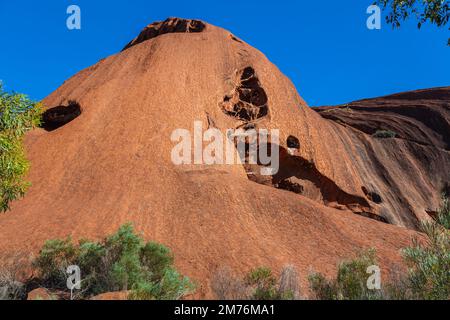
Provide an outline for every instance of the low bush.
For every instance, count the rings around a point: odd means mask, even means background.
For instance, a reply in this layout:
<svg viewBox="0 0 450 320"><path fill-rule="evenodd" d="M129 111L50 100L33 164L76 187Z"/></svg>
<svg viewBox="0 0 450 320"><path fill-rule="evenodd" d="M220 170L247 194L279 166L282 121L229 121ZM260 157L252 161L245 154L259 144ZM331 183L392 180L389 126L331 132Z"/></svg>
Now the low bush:
<svg viewBox="0 0 450 320"><path fill-rule="evenodd" d="M440 208L437 215L436 222L440 225L447 229L450 229L450 201L447 195L443 193L442 198L441 206Z"/></svg>
<svg viewBox="0 0 450 320"><path fill-rule="evenodd" d="M320 273L312 273L309 277L310 288L313 295L313 298L321 300L372 300L381 298L381 291L374 289L368 289L367 282L369 275L367 272L369 266L377 265L376 260L376 255L374 250L369 250L361 253L355 259L342 262L339 266L337 276L335 279L328 279Z"/></svg>
<svg viewBox="0 0 450 320"><path fill-rule="evenodd" d="M77 298L86 298L106 292L123 291L131 290L130 299L179 299L193 290L194 286L189 279L179 274L173 266L173 255L167 247L154 242L145 243L141 237L135 233L131 224L123 225L115 234L100 242L80 241L78 245L73 244L70 238L63 240L51 240L46 243L34 263L38 273L41 285L51 290L67 290L67 277L66 270L69 265L78 265L82 274L81 289L77 294Z"/></svg>
<svg viewBox="0 0 450 320"><path fill-rule="evenodd" d="M383 139L390 138L394 138L398 135L396 133L390 130L377 130L372 136L375 138L379 138Z"/></svg>
<svg viewBox="0 0 450 320"><path fill-rule="evenodd" d="M277 300L279 297L278 292L276 287L277 281L272 273L271 269L264 267L259 267L249 272L245 278L245 283L251 288L252 293L251 298L255 300Z"/></svg>
<svg viewBox="0 0 450 320"><path fill-rule="evenodd" d="M409 268L407 278L408 288L412 299L442 300L446 300L450 299L450 231L449 227L450 213L447 199L445 199L443 205L440 210L436 221L426 222L422 223L421 228L426 236L426 243L416 238L413 241L413 245L403 250L403 256Z"/></svg>

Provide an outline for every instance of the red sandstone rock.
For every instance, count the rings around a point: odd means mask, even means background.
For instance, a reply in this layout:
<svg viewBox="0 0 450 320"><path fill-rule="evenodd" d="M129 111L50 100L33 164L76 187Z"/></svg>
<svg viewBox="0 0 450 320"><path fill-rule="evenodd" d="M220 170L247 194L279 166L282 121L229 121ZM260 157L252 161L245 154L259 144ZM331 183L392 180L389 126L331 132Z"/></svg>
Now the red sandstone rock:
<svg viewBox="0 0 450 320"><path fill-rule="evenodd" d="M57 294L53 294L48 291L47 289L43 288L38 288L29 292L27 296L27 300L58 300L58 298Z"/></svg>
<svg viewBox="0 0 450 320"><path fill-rule="evenodd" d="M91 298L90 300L127 300L129 292L127 291L121 291L117 292L109 292L98 295Z"/></svg>
<svg viewBox="0 0 450 320"><path fill-rule="evenodd" d="M433 212L439 205L441 191L448 188L450 181L450 87L407 92L374 99L361 100L343 106L315 108L323 118L332 120L336 123L342 137L352 137L351 145L357 149L355 165L359 174L367 181L364 192L370 200L373 195L379 200L370 202L389 223L405 226L411 228L417 228L420 221L428 218L427 212ZM381 139L374 137L379 130L388 130L396 134L394 139Z"/></svg>

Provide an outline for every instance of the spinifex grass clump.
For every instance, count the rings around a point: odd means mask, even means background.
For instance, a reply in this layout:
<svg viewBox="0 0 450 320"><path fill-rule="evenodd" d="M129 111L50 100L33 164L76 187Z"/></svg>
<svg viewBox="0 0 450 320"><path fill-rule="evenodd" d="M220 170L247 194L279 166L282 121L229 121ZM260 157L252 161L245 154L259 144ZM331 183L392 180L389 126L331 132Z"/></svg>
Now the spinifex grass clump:
<svg viewBox="0 0 450 320"><path fill-rule="evenodd" d="M76 298L83 299L106 292L123 291L131 291L128 298L135 299L157 299L172 300L179 299L193 290L194 286L189 279L179 274L173 266L173 255L167 247L154 242L145 242L140 236L136 234L130 224L125 224L116 233L100 242L81 241L76 246L69 238L65 240L49 240L44 246L35 262L35 266L38 272L39 282L48 289L58 291L67 291L67 275L66 270L68 266L75 265L81 269L81 289L76 292Z"/></svg>
<svg viewBox="0 0 450 320"><path fill-rule="evenodd" d="M41 104L30 100L25 95L16 93L9 93L4 91L0 82L0 212L8 211L11 201L23 197L29 185L24 179L29 169L29 163L26 159L22 141L25 133L30 130L36 127L40 124L42 109Z"/></svg>

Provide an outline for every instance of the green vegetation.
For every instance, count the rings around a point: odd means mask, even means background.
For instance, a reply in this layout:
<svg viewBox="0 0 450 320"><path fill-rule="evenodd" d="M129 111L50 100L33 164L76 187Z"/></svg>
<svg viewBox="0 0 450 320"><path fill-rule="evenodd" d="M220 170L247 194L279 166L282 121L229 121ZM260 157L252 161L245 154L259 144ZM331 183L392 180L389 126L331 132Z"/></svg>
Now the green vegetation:
<svg viewBox="0 0 450 320"><path fill-rule="evenodd" d="M316 299L334 300L349 299L397 299L446 300L450 299L450 207L448 198L443 196L442 204L435 221L421 223L421 229L424 234L424 238L415 238L411 247L406 248L401 251L408 270L406 275L404 274L389 283L379 290L367 290L366 283L368 276L366 269L369 265L376 265L374 251L365 252L355 259L341 264L338 269L338 275L336 279L328 280L323 275L315 273L309 277L311 291Z"/></svg>
<svg viewBox="0 0 450 320"><path fill-rule="evenodd" d="M438 211L436 222L440 225L447 229L450 229L450 201L448 197L445 193L443 193L442 198L441 206L439 210Z"/></svg>
<svg viewBox="0 0 450 320"><path fill-rule="evenodd" d="M321 300L407 300L411 299L428 300L450 300L450 203L448 197L443 196L442 203L435 221L423 222L421 229L423 233L423 237L413 239L412 246L401 250L408 271L386 276L379 289L368 289L368 281L371 274L369 267L377 266L376 251L372 249L359 253L357 257L339 264L336 278L330 279L319 273L310 273L309 280L311 298ZM293 299L298 297L298 278L291 266L287 273L283 272L279 284L269 268L262 267L253 270L247 274L243 281L231 275L228 270L219 272L213 280L213 290L219 299L249 299L262 300Z"/></svg>
<svg viewBox="0 0 450 320"><path fill-rule="evenodd" d="M78 265L82 273L81 289L77 294L77 298L83 299L107 292L132 290L128 296L132 299L159 299L170 300L179 299L193 290L194 286L189 279L179 274L173 266L173 255L167 247L154 242L145 243L141 237L134 232L133 228L129 223L119 229L116 233L101 242L80 241L78 245L74 245L70 238L63 240L49 240L42 249L34 264L38 272L38 281L44 287L51 290L67 290L66 282L67 278L66 270L69 265Z"/></svg>
<svg viewBox="0 0 450 320"><path fill-rule="evenodd" d="M417 20L417 25L419 30L424 23L428 22L437 26L438 27L445 27L448 23L450 15L450 5L448 1L438 0L376 0L375 4L384 9L390 8L386 17L386 21L394 27L399 28L402 22L414 15ZM448 45L450 45L450 37L448 40Z"/></svg>
<svg viewBox="0 0 450 320"><path fill-rule="evenodd" d="M75 292L74 299L87 299L105 292L127 291L129 300L147 300L162 299L167 300L180 299L194 290L194 286L190 280L177 272L173 265L174 259L170 250L163 245L153 242L146 242L135 233L131 224L125 224L116 233L100 242L82 241L75 245L70 238L62 240L48 240L33 263L38 276L23 283L17 282L18 272L24 268L19 264L14 264L12 269L0 270L0 296L12 299L22 299L26 297L26 287L43 287L61 297L61 292L67 292L67 266L78 265L82 271L81 290ZM435 219L422 224L423 235L413 240L412 246L401 250L407 271L400 269L400 273L383 276L380 289L368 289L368 279L373 274L368 267L377 265L376 253L374 249L361 252L357 257L339 264L336 277L331 279L319 273L310 274L309 279L311 298L323 300L356 300L405 299L450 300L450 233L449 224L450 218L449 201L447 197L443 197L442 204ZM291 300L300 298L299 281L298 274L293 266L285 266L278 280L270 268L262 267L251 270L243 277L236 277L228 268L221 269L213 277L211 287L217 298L227 300L249 299L254 300Z"/></svg>
<svg viewBox="0 0 450 320"><path fill-rule="evenodd" d="M443 197L442 204L435 221L422 222L423 237L413 239L413 245L401 251L408 272L403 270L399 273L386 276L379 289L368 289L368 279L373 274L368 267L377 266L376 251L372 249L362 252L354 259L342 262L338 267L337 276L331 280L319 273L311 273L309 277L310 290L312 299L327 300L407 300L411 299L430 300L450 300L450 232L449 228L450 214L450 205L447 197ZM293 267L285 267L278 282L270 269L262 266L253 270L246 275L243 280L233 275L228 268L218 271L212 281L212 289L218 299L247 299L262 300L295 299L299 298L298 277Z"/></svg>
<svg viewBox="0 0 450 320"><path fill-rule="evenodd" d="M36 127L40 124L42 109L41 104L30 100L24 94L12 93L8 93L4 91L0 82L0 212L8 211L11 201L22 198L30 184L23 180L29 169L29 164L25 156L22 140L25 133L30 130Z"/></svg>
<svg viewBox="0 0 450 320"><path fill-rule="evenodd" d="M388 138L394 138L398 135L394 132L389 130L377 130L372 136L375 138L385 139Z"/></svg>
<svg viewBox="0 0 450 320"><path fill-rule="evenodd" d="M251 298L255 300L276 300L280 298L276 287L277 280L273 275L271 270L265 267L261 267L253 270L248 273L246 277L246 284L252 288L252 293Z"/></svg>
<svg viewBox="0 0 450 320"><path fill-rule="evenodd" d="M427 222L423 222L421 228L426 236L426 242L414 238L412 247L407 248L403 250L403 256L409 268L407 279L409 285L410 293L414 299L435 299L439 300L450 299L450 228L449 224L450 218L449 198L443 197L442 205L437 217L436 221Z"/></svg>
<svg viewBox="0 0 450 320"><path fill-rule="evenodd" d="M367 282L369 275L367 272L369 266L377 265L375 250L372 249L361 253L358 257L352 260L342 262L339 266L336 279L329 280L319 273L314 273L309 276L310 288L314 298L321 300L372 300L381 298L381 294L380 290L368 289Z"/></svg>

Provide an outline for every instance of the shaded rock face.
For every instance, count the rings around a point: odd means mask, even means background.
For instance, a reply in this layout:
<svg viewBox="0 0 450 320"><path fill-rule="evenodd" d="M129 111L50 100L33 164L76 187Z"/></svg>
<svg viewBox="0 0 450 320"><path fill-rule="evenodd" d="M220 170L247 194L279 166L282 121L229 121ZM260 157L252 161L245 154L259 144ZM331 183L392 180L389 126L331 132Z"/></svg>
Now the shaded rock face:
<svg viewBox="0 0 450 320"><path fill-rule="evenodd" d="M360 160L356 164L360 173L368 172L367 180L369 184L361 186L364 194L390 223L402 225L411 228L417 228L421 219L428 219L427 215L439 206L439 196L450 183L450 87L412 91L373 99L357 101L342 106L313 108L323 117L336 123L345 134L353 136L353 145L362 147L355 154ZM384 137L378 132L391 132L393 137Z"/></svg>
<svg viewBox="0 0 450 320"><path fill-rule="evenodd" d="M138 37L134 39L128 44L127 44L123 50L125 50L133 46L142 42L156 37L164 34L171 33L197 33L201 32L206 28L206 24L198 20L191 20L176 18L169 18L162 22L157 22L153 23L148 26L140 33Z"/></svg>
<svg viewBox="0 0 450 320"><path fill-rule="evenodd" d="M99 239L115 232L120 225L131 221L146 239L164 243L174 251L177 267L200 284L197 298L211 297L210 280L217 267L227 266L243 274L253 267L264 265L279 271L286 263L295 266L302 277L302 286L307 287L307 275L311 269L333 276L338 262L364 248L375 248L380 258L381 268L387 269L400 261L399 250L408 245L415 232L402 227L414 229L419 218L428 217L426 211L438 207L440 186L449 173L445 131L425 131L422 138L435 137L420 143L402 138L378 139L342 120L331 118L308 107L289 80L259 51L222 29L202 22L172 18L149 26L121 52L105 59L75 75L43 101L48 108L47 122L56 124L51 130L37 129L26 137L27 154L32 164L29 176L32 186L24 199L13 203L11 212L0 216L0 262L17 252L36 253L46 240L65 237ZM192 132L195 121L200 121L204 129L213 127L223 132L229 129L279 129L280 170L275 176L257 176L258 165L175 165L170 158L175 143L170 138L175 129L186 129ZM443 118L448 117L448 109L435 106ZM404 121L407 129L408 118L398 116L397 121ZM444 100L448 89L444 89L438 100ZM433 95L422 93L420 100ZM71 106L70 101L76 101L79 107Z"/></svg>
<svg viewBox="0 0 450 320"><path fill-rule="evenodd" d="M236 85L232 92L224 97L222 108L225 114L231 117L233 117L246 123L247 124L253 123L259 119L268 116L269 111L268 108L268 98L264 89L262 88L255 71L252 67L249 66L238 72L236 80L235 79Z"/></svg>
<svg viewBox="0 0 450 320"><path fill-rule="evenodd" d="M352 127L370 135L374 135L377 131L384 130L388 130L394 132L398 138L417 143L426 146L431 146L449 151L450 149L450 91L448 87L446 88L437 88L407 92L373 99L364 100L353 102L343 106L333 107L323 107L314 109L325 118L336 121L340 121Z"/></svg>
<svg viewBox="0 0 450 320"><path fill-rule="evenodd" d="M76 118L81 115L81 107L77 102L73 101L69 101L68 106L59 106L48 109L43 113L42 119L42 123L41 127L48 131L52 131L57 129L65 125Z"/></svg>

